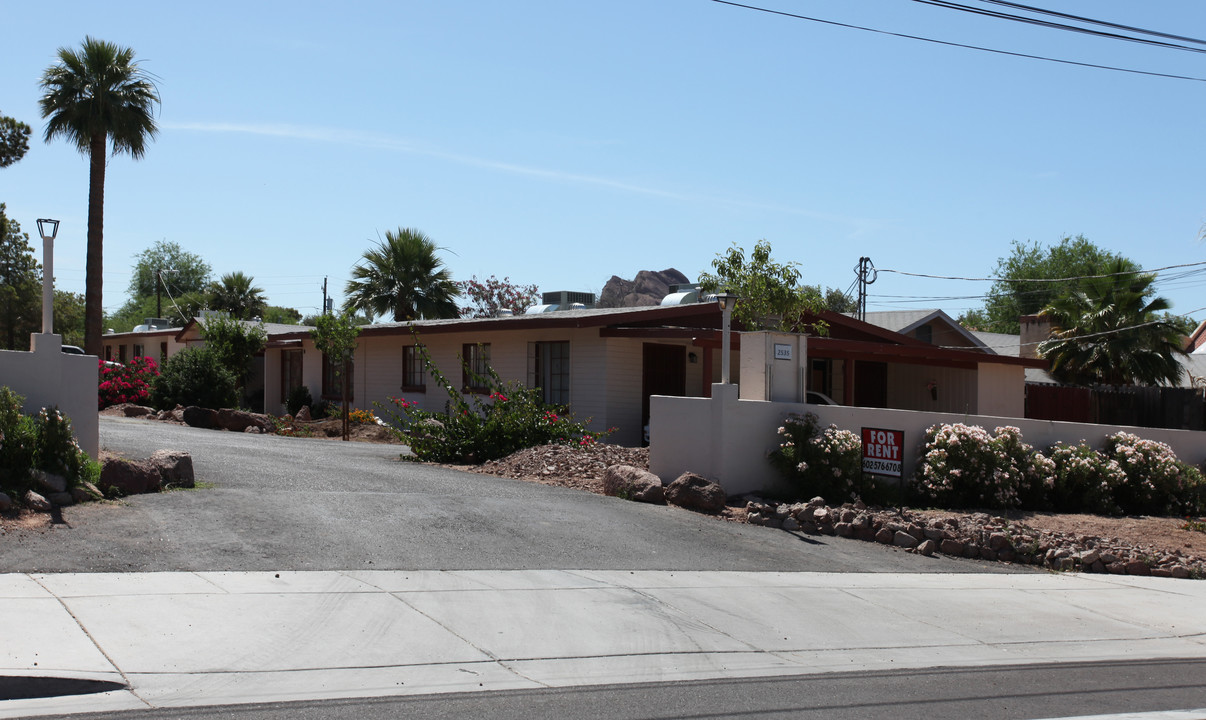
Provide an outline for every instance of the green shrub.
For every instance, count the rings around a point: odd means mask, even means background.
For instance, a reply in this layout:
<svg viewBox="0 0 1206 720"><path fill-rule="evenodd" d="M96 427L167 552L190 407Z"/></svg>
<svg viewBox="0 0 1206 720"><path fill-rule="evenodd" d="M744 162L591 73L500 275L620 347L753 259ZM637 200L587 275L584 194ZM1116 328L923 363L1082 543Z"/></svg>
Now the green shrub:
<svg viewBox="0 0 1206 720"><path fill-rule="evenodd" d="M151 404L158 409L171 409L177 405L202 407L214 409L234 407L237 403L237 379L221 362L215 353L207 347L186 349L169 358L162 366L160 375L154 381L151 394Z"/></svg>
<svg viewBox="0 0 1206 720"><path fill-rule="evenodd" d="M1202 475L1196 469L1179 461L1170 446L1164 443L1143 439L1124 431L1107 437L1104 454L1118 464L1126 476L1126 481L1115 488L1115 500L1125 514L1179 515L1185 513L1196 514L1194 509L1200 506Z"/></svg>
<svg viewBox="0 0 1206 720"><path fill-rule="evenodd" d="M233 319L226 314L216 314L202 321L202 335L208 348L213 352L219 363L235 377L236 387L243 387L249 374L251 360L266 346L267 334L262 323L254 324Z"/></svg>
<svg viewBox="0 0 1206 720"><path fill-rule="evenodd" d="M17 499L32 485L30 472L33 467L37 449L37 429L32 419L22 413L24 399L7 387L0 387L0 490Z"/></svg>
<svg viewBox="0 0 1206 720"><path fill-rule="evenodd" d="M1058 443L1049 449L1047 455L1053 464L1053 480L1049 502L1056 512L1089 512L1108 515L1120 514L1121 510L1114 499L1116 489L1127 481L1126 475L1116 461L1084 444L1071 445L1064 443Z"/></svg>
<svg viewBox="0 0 1206 720"><path fill-rule="evenodd" d="M778 448L771 452L769 458L772 464L784 477L798 496L808 498L820 496L832 504L858 499L868 502L878 502L882 489L876 479L862 472L862 442L859 435L832 424L821 431L816 414L808 413L804 415L790 415L778 430L781 440Z"/></svg>
<svg viewBox="0 0 1206 720"><path fill-rule="evenodd" d="M310 406L313 412L313 400L309 388L304 385L300 385L289 392L286 402L286 409L288 414L295 417L297 413L303 406Z"/></svg>
<svg viewBox="0 0 1206 720"><path fill-rule="evenodd" d="M34 418L22 414L22 398L8 388L0 386L0 490L19 500L33 485L32 469L40 469L64 477L72 487L85 481L94 482L99 479L100 465L91 459L79 446L72 431L71 422L57 408L43 409Z"/></svg>
<svg viewBox="0 0 1206 720"><path fill-rule="evenodd" d="M393 408L376 405L383 411L387 424L406 437L411 450L420 461L478 463L506 456L523 448L549 444L590 444L606 434L587 431L585 422L579 422L559 408L543 404L539 388L527 388L517 382L506 383L490 368L488 378L477 378L491 389L488 401L477 394L469 401L452 385L431 360L424 347L419 343L419 352L432 379L445 390L449 398L448 413L439 413L420 409L417 403L398 397L390 397Z"/></svg>

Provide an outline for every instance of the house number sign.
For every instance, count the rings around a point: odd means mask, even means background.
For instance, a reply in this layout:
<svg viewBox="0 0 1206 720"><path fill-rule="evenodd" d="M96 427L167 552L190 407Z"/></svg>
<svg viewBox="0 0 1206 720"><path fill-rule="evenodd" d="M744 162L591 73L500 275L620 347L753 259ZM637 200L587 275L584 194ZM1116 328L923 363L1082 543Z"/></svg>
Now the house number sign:
<svg viewBox="0 0 1206 720"><path fill-rule="evenodd" d="M793 356L792 348L792 344L786 344L774 343L774 358L777 360L792 360Z"/></svg>

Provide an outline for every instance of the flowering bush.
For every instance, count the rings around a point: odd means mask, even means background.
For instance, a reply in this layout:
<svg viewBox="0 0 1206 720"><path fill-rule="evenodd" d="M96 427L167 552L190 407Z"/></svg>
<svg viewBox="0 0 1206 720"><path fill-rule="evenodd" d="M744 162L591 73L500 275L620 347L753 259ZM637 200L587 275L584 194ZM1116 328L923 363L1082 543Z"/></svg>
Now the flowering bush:
<svg viewBox="0 0 1206 720"><path fill-rule="evenodd" d="M1054 466L1050 502L1054 510L1061 512L1090 512L1102 514L1119 514L1121 510L1114 499L1117 488L1127 482L1127 476L1117 462L1085 444L1070 445L1065 443L1056 443L1047 453Z"/></svg>
<svg viewBox="0 0 1206 720"><path fill-rule="evenodd" d="M1167 444L1143 439L1125 432L1120 432L1106 438L1105 456L1115 461L1125 474L1127 480L1114 488L1114 499L1123 512L1130 514L1196 514L1201 513L1203 476L1194 468L1178 461L1174 452Z"/></svg>
<svg viewBox="0 0 1206 720"><path fill-rule="evenodd" d="M124 366L109 366L103 361L99 361L100 379L98 390L98 401L99 409L122 403L145 404L149 398L153 381L160 374L157 365L151 357L134 357Z"/></svg>
<svg viewBox="0 0 1206 720"><path fill-rule="evenodd" d="M353 423L368 424L378 424L379 420L371 410L353 409L348 412L349 421Z"/></svg>
<svg viewBox="0 0 1206 720"><path fill-rule="evenodd" d="M862 442L859 435L832 425L820 431L817 416L811 412L804 415L790 415L777 431L781 437L779 447L770 453L770 461L801 494L809 497L820 496L831 502L859 499L874 501L868 494L876 494L877 487L873 478L864 475L862 468Z"/></svg>
<svg viewBox="0 0 1206 720"><path fill-rule="evenodd" d="M607 434L588 431L585 422L578 421L561 409L544 405L538 388L528 388L515 381L504 383L492 369L488 368L489 378L483 378L491 390L488 399L475 394L470 402L454 387L431 360L424 346L416 343L429 375L435 383L444 388L449 398L448 412L433 412L420 408L417 402L398 397L389 398L393 408L378 407L384 411L388 424L406 437L411 451L422 461L479 463L505 456L520 449L546 444L588 444Z"/></svg>
<svg viewBox="0 0 1206 720"><path fill-rule="evenodd" d="M6 387L0 387L0 490L18 500L33 484L32 470L41 469L64 477L72 487L84 481L95 481L99 476L100 466L83 452L74 438L70 422L57 408L43 409L33 418L22 414L23 398Z"/></svg>
<svg viewBox="0 0 1206 720"><path fill-rule="evenodd" d="M1013 427L997 427L994 436L981 427L957 423L930 426L926 431L924 451L916 472L916 490L923 499L943 507L1042 507L1045 492L1052 481L1053 466L1050 461L1021 440L1020 429Z"/></svg>

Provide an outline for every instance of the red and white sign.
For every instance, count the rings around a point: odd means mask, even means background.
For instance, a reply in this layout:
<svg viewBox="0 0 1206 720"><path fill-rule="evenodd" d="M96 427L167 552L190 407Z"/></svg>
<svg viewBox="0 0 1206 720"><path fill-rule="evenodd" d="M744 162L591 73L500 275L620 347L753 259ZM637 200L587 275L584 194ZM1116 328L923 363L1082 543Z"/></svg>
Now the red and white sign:
<svg viewBox="0 0 1206 720"><path fill-rule="evenodd" d="M903 431L862 427L863 471L868 473L898 477L902 477L902 467Z"/></svg>

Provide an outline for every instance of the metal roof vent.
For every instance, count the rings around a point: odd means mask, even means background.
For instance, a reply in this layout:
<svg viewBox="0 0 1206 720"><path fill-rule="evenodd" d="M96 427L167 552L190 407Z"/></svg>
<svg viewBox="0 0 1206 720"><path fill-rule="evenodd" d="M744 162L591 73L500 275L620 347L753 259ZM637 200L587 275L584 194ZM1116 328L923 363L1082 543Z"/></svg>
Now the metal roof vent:
<svg viewBox="0 0 1206 720"><path fill-rule="evenodd" d="M512 317L514 314L513 310L509 308L499 308L496 312L495 317L499 318Z"/></svg>
<svg viewBox="0 0 1206 720"><path fill-rule="evenodd" d="M554 291L542 293L542 302L547 305L556 305L564 309L571 309L574 304L579 303L586 307L593 307L596 302L595 294L588 292L566 291Z"/></svg>
<svg viewBox="0 0 1206 720"><path fill-rule="evenodd" d="M699 302L699 295L697 291L692 290L681 292L675 292L664 297L659 304L662 306L668 306L690 304Z"/></svg>
<svg viewBox="0 0 1206 720"><path fill-rule="evenodd" d="M531 315L558 311L559 305L556 304L542 304L530 306L526 309L524 315Z"/></svg>

